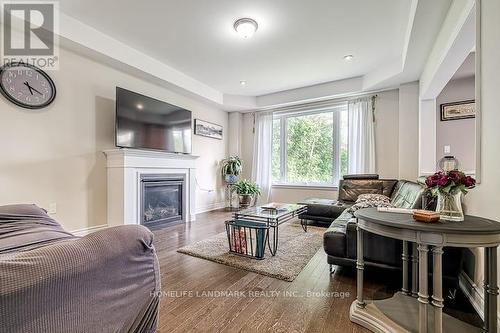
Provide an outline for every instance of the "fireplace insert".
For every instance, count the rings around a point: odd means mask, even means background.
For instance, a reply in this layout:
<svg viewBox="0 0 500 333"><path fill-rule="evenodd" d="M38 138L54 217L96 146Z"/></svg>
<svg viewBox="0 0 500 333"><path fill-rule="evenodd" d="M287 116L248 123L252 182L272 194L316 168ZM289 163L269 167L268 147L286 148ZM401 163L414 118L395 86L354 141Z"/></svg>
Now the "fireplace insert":
<svg viewBox="0 0 500 333"><path fill-rule="evenodd" d="M141 175L141 224L149 227L165 225L169 223L184 222L184 208L183 204L185 187L185 179L184 175L158 175Z"/></svg>

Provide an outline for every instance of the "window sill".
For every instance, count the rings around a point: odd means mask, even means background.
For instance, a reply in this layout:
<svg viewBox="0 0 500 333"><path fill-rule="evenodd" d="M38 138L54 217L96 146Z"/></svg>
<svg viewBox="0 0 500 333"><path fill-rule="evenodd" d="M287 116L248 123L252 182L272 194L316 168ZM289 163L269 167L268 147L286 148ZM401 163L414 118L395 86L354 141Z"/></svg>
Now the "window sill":
<svg viewBox="0 0 500 333"><path fill-rule="evenodd" d="M272 188L283 189L293 189L314 190L319 190L336 191L338 190L338 186L332 185L310 185L290 184L274 184L273 183Z"/></svg>

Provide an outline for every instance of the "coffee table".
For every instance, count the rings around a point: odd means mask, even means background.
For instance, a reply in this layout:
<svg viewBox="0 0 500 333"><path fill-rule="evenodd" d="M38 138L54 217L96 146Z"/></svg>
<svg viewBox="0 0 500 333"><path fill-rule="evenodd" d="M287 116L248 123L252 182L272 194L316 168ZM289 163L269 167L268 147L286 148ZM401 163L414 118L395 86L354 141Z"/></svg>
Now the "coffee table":
<svg viewBox="0 0 500 333"><path fill-rule="evenodd" d="M247 220L262 223L269 227L267 242L271 255L275 256L278 246L278 235L279 225L284 223L299 215L307 212L307 206L298 204L284 204L279 210L270 210L262 208L262 206L253 207L236 212L233 214L234 220ZM304 227L304 223L301 219L301 224L306 232L308 230Z"/></svg>

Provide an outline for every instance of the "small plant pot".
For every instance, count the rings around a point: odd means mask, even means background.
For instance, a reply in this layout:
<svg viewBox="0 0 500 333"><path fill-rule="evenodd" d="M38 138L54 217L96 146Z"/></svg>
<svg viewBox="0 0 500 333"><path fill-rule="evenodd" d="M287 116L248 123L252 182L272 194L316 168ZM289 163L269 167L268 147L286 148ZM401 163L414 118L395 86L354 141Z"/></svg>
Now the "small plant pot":
<svg viewBox="0 0 500 333"><path fill-rule="evenodd" d="M226 182L229 184L233 184L237 182L238 180L238 176L231 174L226 174L224 177Z"/></svg>
<svg viewBox="0 0 500 333"><path fill-rule="evenodd" d="M242 194L244 195L239 195L239 204L240 208L247 208L250 206L252 199L252 195L248 194Z"/></svg>

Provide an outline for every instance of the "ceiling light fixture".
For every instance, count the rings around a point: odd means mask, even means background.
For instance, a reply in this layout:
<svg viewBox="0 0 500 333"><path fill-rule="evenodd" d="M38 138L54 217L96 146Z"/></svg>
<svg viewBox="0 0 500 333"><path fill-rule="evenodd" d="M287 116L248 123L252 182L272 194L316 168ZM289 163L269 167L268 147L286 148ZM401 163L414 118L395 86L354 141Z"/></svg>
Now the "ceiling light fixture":
<svg viewBox="0 0 500 333"><path fill-rule="evenodd" d="M354 56L352 55L346 55L343 57L345 61L349 62L353 60Z"/></svg>
<svg viewBox="0 0 500 333"><path fill-rule="evenodd" d="M248 83L246 81L242 80L240 81L240 85L244 86Z"/></svg>
<svg viewBox="0 0 500 333"><path fill-rule="evenodd" d="M258 29L258 25L256 21L250 18L241 18L236 21L235 20L234 27L235 30L241 37L246 38L251 38L257 30Z"/></svg>
<svg viewBox="0 0 500 333"><path fill-rule="evenodd" d="M136 106L138 110L143 110L144 107L143 104L138 103Z"/></svg>

